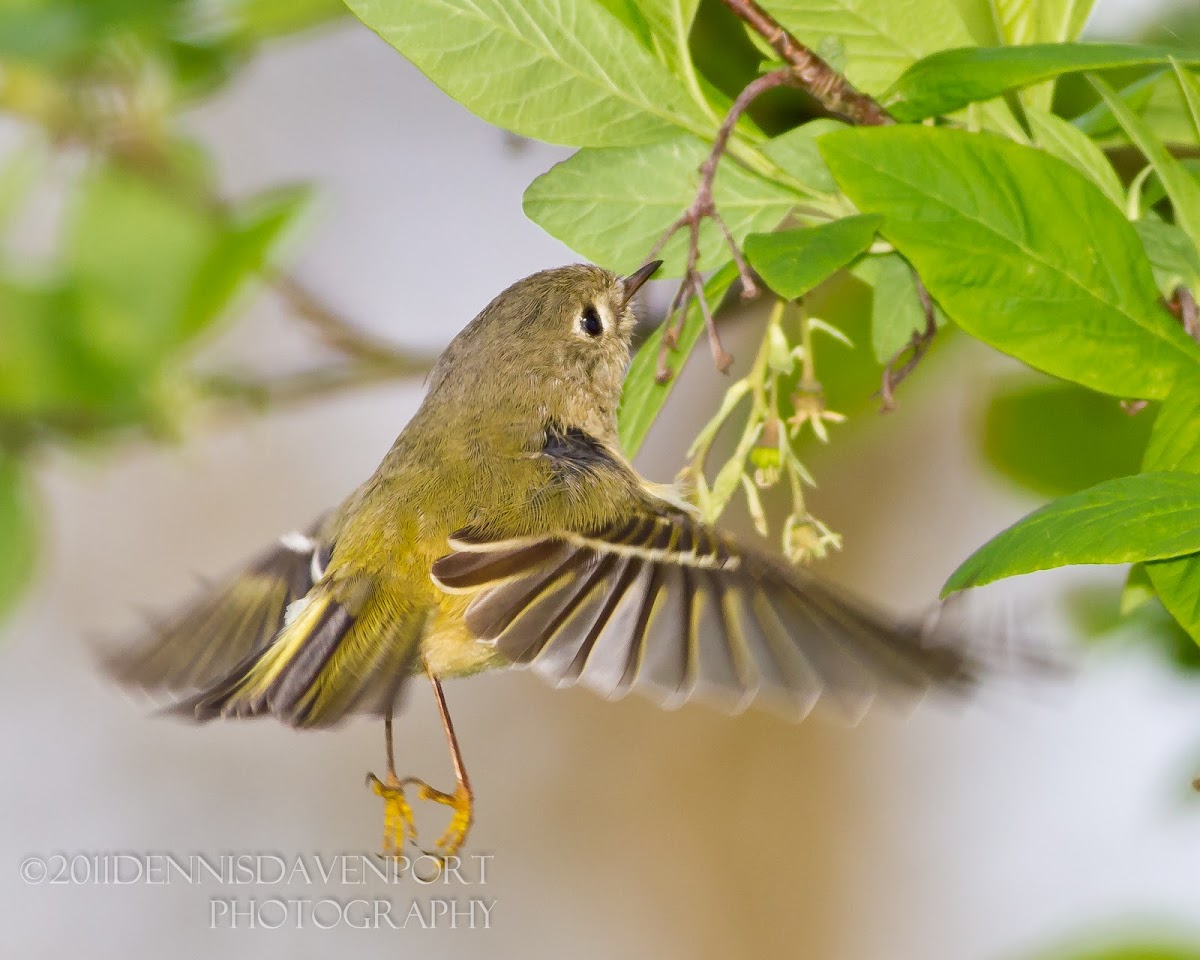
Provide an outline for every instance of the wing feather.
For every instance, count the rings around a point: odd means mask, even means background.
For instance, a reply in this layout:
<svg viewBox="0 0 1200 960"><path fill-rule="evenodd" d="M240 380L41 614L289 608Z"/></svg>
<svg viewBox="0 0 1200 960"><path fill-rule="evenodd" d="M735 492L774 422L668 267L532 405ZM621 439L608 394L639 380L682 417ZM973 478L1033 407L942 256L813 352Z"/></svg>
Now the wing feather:
<svg viewBox="0 0 1200 960"><path fill-rule="evenodd" d="M636 689L668 709L701 698L736 713L754 700L799 719L822 697L846 716L857 720L877 695L918 696L931 686L961 687L972 679L973 665L963 650L929 644L918 629L894 621L809 574L727 538L686 513L664 506L662 513L646 512L609 528L590 532L489 542L462 530L452 538L452 552L433 564L433 579L447 590L476 593L466 611L467 628L516 664L527 665L557 686L580 683L612 699Z"/></svg>

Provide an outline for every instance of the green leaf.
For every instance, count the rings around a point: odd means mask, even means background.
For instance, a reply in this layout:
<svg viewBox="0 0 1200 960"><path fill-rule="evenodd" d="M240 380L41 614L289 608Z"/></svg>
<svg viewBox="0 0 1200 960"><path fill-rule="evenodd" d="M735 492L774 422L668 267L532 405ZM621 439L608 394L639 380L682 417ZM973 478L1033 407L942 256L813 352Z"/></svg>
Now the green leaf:
<svg viewBox="0 0 1200 960"><path fill-rule="evenodd" d="M651 33L650 26L635 0L596 0L605 9L633 34L647 50L655 50L655 43Z"/></svg>
<svg viewBox="0 0 1200 960"><path fill-rule="evenodd" d="M1172 204L1176 224L1185 232L1196 246L1200 249L1200 186L1154 135L1142 119L1136 115L1106 82L1098 77L1089 77L1090 82L1100 94L1123 128L1154 168Z"/></svg>
<svg viewBox="0 0 1200 960"><path fill-rule="evenodd" d="M776 233L752 234L745 239L744 250L747 259L775 293L788 300L796 299L806 294L869 247L881 222L878 216L861 215L844 218L817 226L794 229Z"/></svg>
<svg viewBox="0 0 1200 960"><path fill-rule="evenodd" d="M897 254L891 253L868 258L862 264L869 264L866 270L854 271L873 286L872 313L872 344L875 357L881 363L887 363L911 341L912 333L925 330L926 319L916 286L916 277L908 263ZM940 326L946 317L935 304L935 318Z"/></svg>
<svg viewBox="0 0 1200 960"><path fill-rule="evenodd" d="M1023 45L1041 42L1059 42L1075 40L1092 8L1093 0L992 0L1001 33L1010 45ZM1044 111L1049 111L1053 97L1054 83L1050 81L1027 88L1020 93L1024 107Z"/></svg>
<svg viewBox="0 0 1200 960"><path fill-rule="evenodd" d="M883 104L898 121L909 122L951 113L973 102L986 101L1010 91L1051 79L1066 73L1151 65L1166 65L1173 55L1186 63L1200 63L1200 54L1189 55L1170 47L1101 43L1050 43L1019 46L941 50L915 63L899 77L884 98Z"/></svg>
<svg viewBox="0 0 1200 960"><path fill-rule="evenodd" d="M762 144L760 150L784 171L817 193L834 193L837 189L836 183L819 151L816 142L817 137L832 131L845 128L845 124L829 118L818 118L793 129Z"/></svg>
<svg viewBox="0 0 1200 960"><path fill-rule="evenodd" d="M1082 114L1073 118L1070 122L1094 141L1103 141L1124 138L1119 124L1106 103L1101 98L1097 103ZM1128 106L1140 115L1144 115L1151 102L1167 80L1167 70L1159 70L1148 74L1121 88L1118 95ZM1171 83L1177 92L1177 84Z"/></svg>
<svg viewBox="0 0 1200 960"><path fill-rule="evenodd" d="M943 588L942 595L1012 576L1066 565L1127 563L1176 557L1200 551L1200 474L1162 472L1140 474L1105 481L1084 491L1055 500L1012 525L970 556L951 576Z"/></svg>
<svg viewBox="0 0 1200 960"><path fill-rule="evenodd" d="M9 612L31 578L37 542L34 507L27 476L22 464L12 455L0 448L0 617Z"/></svg>
<svg viewBox="0 0 1200 960"><path fill-rule="evenodd" d="M1200 145L1200 80L1191 72L1184 69L1176 58L1172 58L1171 63L1192 123L1195 134L1196 143Z"/></svg>
<svg viewBox="0 0 1200 960"><path fill-rule="evenodd" d="M1200 473L1200 378L1181 378L1164 402L1157 416L1146 448L1143 469L1149 471L1186 471Z"/></svg>
<svg viewBox="0 0 1200 960"><path fill-rule="evenodd" d="M622 449L629 458L635 457L650 427L678 379L678 371L665 383L657 383L658 355L666 327L660 326L642 345L633 359L625 381L618 416L618 430ZM671 353L672 363L676 368L688 357L704 329L705 321L699 304L693 300L681 325L675 350ZM704 286L705 297L713 312L717 310L737 276L737 268L731 261L715 273Z"/></svg>
<svg viewBox="0 0 1200 960"><path fill-rule="evenodd" d="M1153 586L1146 571L1146 563L1136 563L1131 566L1121 593L1119 605L1119 613L1121 617L1125 617L1148 602L1154 600L1156 596Z"/></svg>
<svg viewBox="0 0 1200 960"><path fill-rule="evenodd" d="M1134 223L1154 272L1157 286L1161 294L1170 298L1179 285L1183 284L1194 290L1200 289L1200 253L1181 229L1154 216L1148 216Z"/></svg>
<svg viewBox="0 0 1200 960"><path fill-rule="evenodd" d="M1069 163L1095 183L1118 208L1124 209L1125 193L1119 177L1103 152L1090 138L1071 123L1047 111L1026 106L1025 114L1036 144L1047 152Z"/></svg>
<svg viewBox="0 0 1200 960"><path fill-rule="evenodd" d="M1164 402L1157 416L1146 451L1143 468L1148 471L1185 471L1200 476L1200 378L1181 378ZM1200 555L1145 563L1145 570L1162 604L1196 643L1200 644ZM1178 522L1185 523L1186 517L1180 517Z"/></svg>
<svg viewBox="0 0 1200 960"><path fill-rule="evenodd" d="M1070 384L1020 376L1000 386L989 399L984 418L982 435L983 453L988 464L1009 479L1037 493L1052 496L1075 492L1107 479L1138 472L1153 421L1149 413L1129 417L1114 399Z"/></svg>
<svg viewBox="0 0 1200 960"><path fill-rule="evenodd" d="M585 257L622 273L638 268L667 229L693 201L698 181L698 168L708 154L708 146L694 137L686 136L638 147L585 149L553 167L530 185L523 200L524 213L541 227ZM738 243L751 231L771 229L780 222L800 199L799 195L728 160L719 165L713 193L719 212ZM729 249L717 225L709 219L701 224L700 269L711 269L728 259ZM659 254L665 262L660 277L683 274L688 238L686 229L676 233Z"/></svg>
<svg viewBox="0 0 1200 960"><path fill-rule="evenodd" d="M1196 642L1200 644L1200 553L1189 557L1147 562L1145 566L1146 572L1162 604L1172 616Z"/></svg>
<svg viewBox="0 0 1200 960"><path fill-rule="evenodd" d="M665 64L678 76L688 75L693 69L688 43L699 0L642 0L637 6L650 28L653 44Z"/></svg>
<svg viewBox="0 0 1200 960"><path fill-rule="evenodd" d="M264 194L237 208L217 244L200 267L185 308L184 330L187 335L201 330L226 310L245 286L266 269L298 225L309 205L312 191L306 187L284 187Z"/></svg>
<svg viewBox="0 0 1200 960"><path fill-rule="evenodd" d="M823 0L819 3L808 0L777 0L768 4L770 12L803 43L817 50L832 41L845 48L845 72L854 86L871 94L881 93L911 64L938 49L971 45L974 40L955 4L946 0Z"/></svg>
<svg viewBox="0 0 1200 960"><path fill-rule="evenodd" d="M704 137L713 134L714 124L688 94L682 83L608 9L590 0L346 0L352 12L400 52L449 95L486 120L522 135L559 144L582 146L634 145L662 139L685 129Z"/></svg>
<svg viewBox="0 0 1200 960"><path fill-rule="evenodd" d="M66 269L77 287L84 324L96 349L120 363L150 363L177 346L191 333L186 321L187 298L200 269L217 243L218 226L214 217L149 180L115 168L105 166L80 183L65 245Z"/></svg>
<svg viewBox="0 0 1200 960"><path fill-rule="evenodd" d="M1058 42L1072 40L1081 32L1095 0L993 0L993 4L1003 37L1012 45L1030 44L1043 41Z"/></svg>
<svg viewBox="0 0 1200 960"><path fill-rule="evenodd" d="M929 292L962 329L1034 367L1109 394L1154 399L1164 397L1182 364L1200 363L1200 349L1160 304L1152 272L1134 228L1091 182L1067 164L1039 150L989 135L920 126L846 130L821 137L821 149L840 185L861 210L886 217L880 231L916 269Z"/></svg>

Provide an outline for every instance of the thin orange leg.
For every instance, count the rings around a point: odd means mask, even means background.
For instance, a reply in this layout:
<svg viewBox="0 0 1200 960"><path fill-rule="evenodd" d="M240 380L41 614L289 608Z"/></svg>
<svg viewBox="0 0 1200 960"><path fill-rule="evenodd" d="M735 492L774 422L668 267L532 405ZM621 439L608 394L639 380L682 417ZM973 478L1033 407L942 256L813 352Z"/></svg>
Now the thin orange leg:
<svg viewBox="0 0 1200 960"><path fill-rule="evenodd" d="M435 676L426 662L425 669L433 688L434 695L443 724L456 778L456 789L451 793L442 792L415 778L405 778L400 785L413 784L417 786L420 798L450 806L454 812L448 827L435 844L438 855L444 858L454 855L463 845L474 821L474 797L463 761L460 747L449 712L440 680Z"/></svg>

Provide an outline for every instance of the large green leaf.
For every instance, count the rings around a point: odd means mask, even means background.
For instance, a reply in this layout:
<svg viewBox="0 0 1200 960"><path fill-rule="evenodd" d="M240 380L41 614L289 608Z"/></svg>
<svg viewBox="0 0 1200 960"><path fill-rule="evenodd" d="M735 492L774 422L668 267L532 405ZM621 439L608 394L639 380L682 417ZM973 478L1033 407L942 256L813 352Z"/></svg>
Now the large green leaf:
<svg viewBox="0 0 1200 960"><path fill-rule="evenodd" d="M587 146L633 145L661 139L685 129L707 137L715 126L675 76L608 10L593 0L346 0L352 12L413 63L445 92L484 119L522 135L560 144Z"/></svg>
<svg viewBox="0 0 1200 960"><path fill-rule="evenodd" d="M1152 425L1151 413L1130 417L1114 399L1071 384L1022 375L1002 385L990 396L984 417L982 440L984 457L992 467L1011 480L1041 495L1055 496L1076 492L1101 481L1138 472Z"/></svg>
<svg viewBox="0 0 1200 960"><path fill-rule="evenodd" d="M1041 370L1113 395L1156 399L1166 395L1182 363L1200 372L1200 349L1159 303L1153 275L1134 228L1089 180L1067 164L1039 150L985 134L918 126L844 130L821 137L820 147L840 185L861 210L885 216L881 231L916 269L928 290L956 323L975 336Z"/></svg>
<svg viewBox="0 0 1200 960"><path fill-rule="evenodd" d="M753 267L776 293L790 301L803 296L840 268L846 265L870 246L880 222L877 216L861 215L841 219L825 224L773 233L749 235L745 243L745 254Z"/></svg>
<svg viewBox="0 0 1200 960"><path fill-rule="evenodd" d="M673 376L663 384L656 380L659 352L666 327L660 326L642 345L632 362L625 381L618 416L618 429L622 448L628 457L633 458L640 448L650 427L678 378ZM699 304L693 300L682 323L676 345L669 357L676 368L688 357L705 327L704 317ZM715 312L737 276L736 266L731 261L714 274L704 286L706 301Z"/></svg>
<svg viewBox="0 0 1200 960"><path fill-rule="evenodd" d="M776 0L767 5L771 13L802 42L827 54L837 49L843 51L846 75L857 88L873 94L880 94L910 65L936 50L948 47L967 46L975 42L955 3L950 0Z"/></svg>
<svg viewBox="0 0 1200 960"><path fill-rule="evenodd" d="M976 551L950 577L943 588L942 596L965 588L983 585L1003 578L1066 565L1128 563L1181 556L1200 551L1200 474L1181 472L1157 472L1112 479L1080 492L1055 500L1017 522Z"/></svg>
<svg viewBox="0 0 1200 960"><path fill-rule="evenodd" d="M693 201L698 180L698 169L709 149L697 138L687 136L638 147L585 149L553 167L530 185L524 196L524 212L541 227L585 257L622 273L637 268L666 230ZM738 243L751 231L772 229L801 200L800 196L727 160L718 167L714 195L718 210ZM716 223L706 219L701 228L700 269L711 269L729 258L728 248ZM665 261L661 276L679 275L683 272L688 238L686 229L673 237L659 254Z"/></svg>
<svg viewBox="0 0 1200 960"><path fill-rule="evenodd" d="M1196 246L1200 249L1200 185L1154 135L1148 126L1117 94L1108 84L1098 77L1088 77L1130 138L1142 152L1155 170L1172 204L1176 223L1189 237Z"/></svg>
<svg viewBox="0 0 1200 960"><path fill-rule="evenodd" d="M884 98L884 105L899 121L910 122L951 113L971 103L989 100L1009 91L1054 78L1065 73L1168 64L1172 57L1189 64L1200 63L1200 54L1189 54L1167 47L1103 43L1051 43L987 48L977 47L939 51L914 64L899 77Z"/></svg>

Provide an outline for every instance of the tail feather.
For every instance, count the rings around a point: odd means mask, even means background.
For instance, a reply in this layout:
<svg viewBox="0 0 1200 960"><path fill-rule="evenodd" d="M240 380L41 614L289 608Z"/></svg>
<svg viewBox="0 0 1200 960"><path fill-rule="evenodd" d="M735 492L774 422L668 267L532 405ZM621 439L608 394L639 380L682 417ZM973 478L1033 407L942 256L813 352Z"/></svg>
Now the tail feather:
<svg viewBox="0 0 1200 960"><path fill-rule="evenodd" d="M201 722L221 717L240 718L270 714L296 727L331 726L352 713L384 714L393 707L416 658L422 621L416 609L383 600L369 578L350 576L326 577L333 546L318 536L318 527L305 534L290 534L252 563L238 576L222 583L128 650L105 656L104 666L119 682L151 694L164 694L173 701L166 711Z"/></svg>
<svg viewBox="0 0 1200 960"><path fill-rule="evenodd" d="M268 647L249 656L220 682L177 705L172 711L202 722L220 717L242 718L268 714L296 727L329 727L353 713L381 714L393 707L418 651L419 629L413 629L416 617L381 618L375 596L364 583L352 586L350 596L335 596L332 586L320 584L293 607L285 625Z"/></svg>

